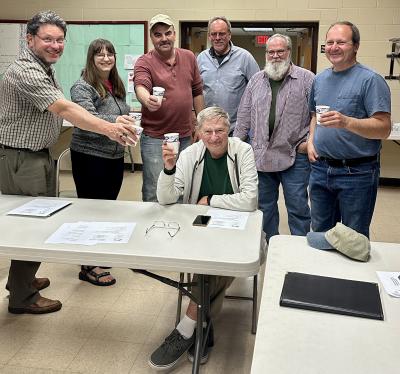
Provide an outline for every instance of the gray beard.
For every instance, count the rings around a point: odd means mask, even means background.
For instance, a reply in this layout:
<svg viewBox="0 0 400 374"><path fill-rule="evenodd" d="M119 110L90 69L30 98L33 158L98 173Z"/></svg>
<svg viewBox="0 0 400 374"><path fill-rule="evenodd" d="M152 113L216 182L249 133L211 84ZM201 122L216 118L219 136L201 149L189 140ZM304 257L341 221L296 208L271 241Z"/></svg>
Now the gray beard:
<svg viewBox="0 0 400 374"><path fill-rule="evenodd" d="M270 79L277 81L282 79L286 74L289 69L290 63L291 62L289 58L288 59L281 62L277 62L267 61L264 70Z"/></svg>

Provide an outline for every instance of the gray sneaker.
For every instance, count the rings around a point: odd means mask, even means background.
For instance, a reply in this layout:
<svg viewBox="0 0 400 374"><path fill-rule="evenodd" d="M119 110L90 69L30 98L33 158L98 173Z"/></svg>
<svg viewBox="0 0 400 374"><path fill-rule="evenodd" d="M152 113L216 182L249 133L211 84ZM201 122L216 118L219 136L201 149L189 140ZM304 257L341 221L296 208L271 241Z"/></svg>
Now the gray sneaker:
<svg viewBox="0 0 400 374"><path fill-rule="evenodd" d="M186 339L181 335L177 329L174 329L171 334L167 337L160 347L155 350L152 354L148 362L151 367L156 370L163 370L172 368L184 354L194 343L194 333L190 339Z"/></svg>

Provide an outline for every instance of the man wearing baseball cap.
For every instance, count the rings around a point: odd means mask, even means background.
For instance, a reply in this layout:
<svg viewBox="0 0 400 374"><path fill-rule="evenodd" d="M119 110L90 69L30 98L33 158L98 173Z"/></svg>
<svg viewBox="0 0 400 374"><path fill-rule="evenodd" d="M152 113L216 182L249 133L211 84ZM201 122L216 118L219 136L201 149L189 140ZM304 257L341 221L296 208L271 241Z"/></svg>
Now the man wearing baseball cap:
<svg viewBox="0 0 400 374"><path fill-rule="evenodd" d="M180 139L180 151L191 144L191 136L193 131L192 110L194 108L196 115L204 108L203 89L201 79L194 54L188 50L174 47L176 36L173 22L168 15L157 14L149 22L150 36L154 49L139 58L135 65L134 72L134 79L136 95L142 106L142 117L141 122L144 129L140 142L143 165L143 178L142 195L143 201L157 201L156 190L158 176L163 169L163 163L161 150L164 134L169 133L179 133ZM165 89L164 98L159 101L153 94L153 87L161 87Z"/></svg>

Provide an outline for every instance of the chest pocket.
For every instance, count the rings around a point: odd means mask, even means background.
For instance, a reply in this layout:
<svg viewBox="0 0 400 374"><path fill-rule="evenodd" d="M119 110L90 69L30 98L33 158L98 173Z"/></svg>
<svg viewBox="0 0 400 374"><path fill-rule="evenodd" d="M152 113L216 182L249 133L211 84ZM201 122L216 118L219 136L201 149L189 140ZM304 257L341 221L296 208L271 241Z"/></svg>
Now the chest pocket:
<svg viewBox="0 0 400 374"><path fill-rule="evenodd" d="M234 70L228 69L224 69L224 71L220 72L219 76L221 81L224 86L224 88L230 91L234 91L241 87L245 82L245 78L242 73L239 69L232 69Z"/></svg>
<svg viewBox="0 0 400 374"><path fill-rule="evenodd" d="M345 115L359 118L363 117L365 112L364 108L362 104L360 95L340 95L337 99L335 106L335 110L336 110Z"/></svg>
<svg viewBox="0 0 400 374"><path fill-rule="evenodd" d="M307 98L305 92L301 89L297 88L289 87L289 91L286 99L285 108L284 110L292 114L301 116L305 107L308 109L307 101Z"/></svg>

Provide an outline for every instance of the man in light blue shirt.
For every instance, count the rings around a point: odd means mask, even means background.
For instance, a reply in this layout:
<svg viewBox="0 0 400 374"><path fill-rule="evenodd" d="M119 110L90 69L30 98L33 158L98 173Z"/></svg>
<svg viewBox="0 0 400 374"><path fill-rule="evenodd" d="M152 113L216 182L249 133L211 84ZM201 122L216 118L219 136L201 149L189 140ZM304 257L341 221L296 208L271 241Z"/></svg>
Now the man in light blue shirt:
<svg viewBox="0 0 400 374"><path fill-rule="evenodd" d="M310 126L310 135L308 143L308 155L312 164L309 187L310 191L312 228L315 231L327 231L340 221L347 226L369 237L369 229L375 205L380 168L379 157L381 141L389 135L391 126L391 99L389 87L381 76L365 66L357 62L356 57L360 42L359 29L349 21L334 23L329 29L326 36L325 53L332 66L317 75L314 81L310 96L309 107L313 115ZM330 106L328 112L321 114L319 124L316 123L315 111L318 105Z"/></svg>
<svg viewBox="0 0 400 374"><path fill-rule="evenodd" d="M203 86L205 102L205 107L218 106L224 109L229 114L231 126L230 131L232 135L236 123L237 111L242 96L248 82L253 75L259 71L259 67L253 56L246 50L242 48L234 46L231 40L231 24L225 17L221 16L211 18L208 24L208 37L212 47L202 52L197 56L197 61L203 82Z"/></svg>

